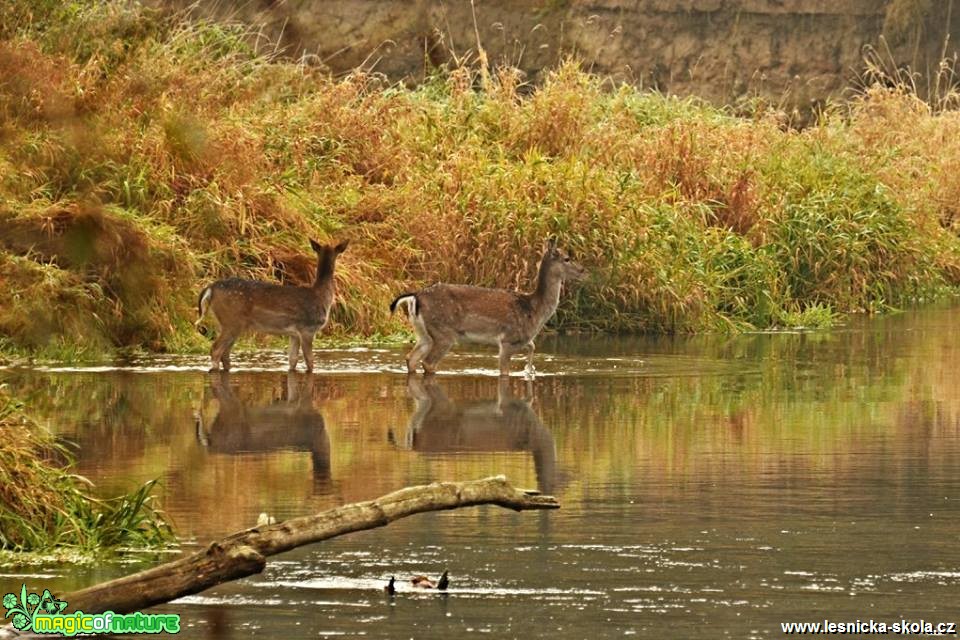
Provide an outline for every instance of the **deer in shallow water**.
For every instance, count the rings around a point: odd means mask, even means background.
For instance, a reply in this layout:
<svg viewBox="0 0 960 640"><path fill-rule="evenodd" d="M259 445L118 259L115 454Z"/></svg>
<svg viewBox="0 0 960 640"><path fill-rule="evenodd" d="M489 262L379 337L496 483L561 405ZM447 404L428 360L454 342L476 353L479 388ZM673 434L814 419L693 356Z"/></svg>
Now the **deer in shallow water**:
<svg viewBox="0 0 960 640"><path fill-rule="evenodd" d="M408 374L415 373L421 363L425 374L434 374L441 360L455 343L461 341L495 345L499 347L499 367L501 376L509 375L509 360L512 355L523 352L527 354L526 371L533 373L534 339L557 309L563 281L580 280L585 276L584 268L571 260L569 255L558 247L552 237L546 244L539 266L535 289L529 293L465 285L438 283L416 292L400 294L390 305L391 314L401 305L405 305L418 341L406 358Z"/></svg>
<svg viewBox="0 0 960 640"><path fill-rule="evenodd" d="M281 285L262 281L234 278L216 281L202 290L198 302L198 318L195 325L202 335L207 333L201 324L208 310L213 313L220 325L220 333L211 347L212 371L217 371L222 363L224 371L230 369L230 351L237 338L243 333L254 332L289 336L289 370L295 371L301 349L308 373L313 370L312 344L315 334L326 325L335 297L336 287L334 277L336 259L348 246L347 239L336 245L324 246L311 239L310 244L318 257L316 278L311 286Z"/></svg>

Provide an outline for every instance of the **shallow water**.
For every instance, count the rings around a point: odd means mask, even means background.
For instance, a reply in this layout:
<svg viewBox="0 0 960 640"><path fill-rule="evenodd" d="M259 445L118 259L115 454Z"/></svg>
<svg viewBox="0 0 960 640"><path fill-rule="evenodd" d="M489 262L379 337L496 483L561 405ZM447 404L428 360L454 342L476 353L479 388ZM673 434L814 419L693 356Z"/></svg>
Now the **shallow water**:
<svg viewBox="0 0 960 640"><path fill-rule="evenodd" d="M495 355L484 351L454 354L444 361L451 371L430 384L406 382L400 349L335 350L318 353L319 374L285 374L283 353L247 355L228 378L206 374L202 358L160 358L116 367L0 369L0 375L54 432L78 444L79 468L106 495L160 477L163 502L188 550L225 533L253 525L261 511L282 519L374 497L406 485L505 474L515 483L558 495L561 511L518 513L490 507L414 516L383 529L355 534L275 557L262 575L229 584L161 608L182 613L185 637L245 637L253 630L270 637L448 638L453 637L781 637L781 621L960 621L960 388L953 372L960 370L956 308L863 321L830 333L761 334L691 339L544 339L537 358L538 376L531 384L518 375L502 386L495 377ZM0 588L50 589L57 595L140 566L116 563L97 567L0 568ZM380 591L389 576L436 575L449 568L452 584L447 596L405 588L391 601Z"/></svg>

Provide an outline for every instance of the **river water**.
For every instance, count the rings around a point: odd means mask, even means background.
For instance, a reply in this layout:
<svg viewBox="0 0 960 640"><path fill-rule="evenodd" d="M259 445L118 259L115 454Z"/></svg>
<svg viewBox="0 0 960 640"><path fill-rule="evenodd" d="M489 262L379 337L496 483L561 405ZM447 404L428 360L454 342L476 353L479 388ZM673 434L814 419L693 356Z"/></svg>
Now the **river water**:
<svg viewBox="0 0 960 640"><path fill-rule="evenodd" d="M227 377L205 373L201 357L157 358L116 367L0 369L0 377L55 434L78 444L79 470L106 496L159 477L162 502L188 552L228 532L253 526L262 511L280 520L382 495L403 486L504 474L515 484L557 495L560 511L515 513L491 506L415 516L378 530L355 534L274 557L262 574L157 608L182 614L184 637L264 637L492 638L781 638L781 622L960 621L960 341L960 310L948 308L853 322L835 331L694 338L552 338L541 341L536 380L497 381L493 353L461 350L444 360L448 372L432 381L406 380L400 349L321 350L315 375L284 373L284 353L237 354L235 371ZM0 567L0 589L51 589L56 595L145 566L136 558L92 567ZM447 568L452 580L448 594L411 591L404 581L417 574L438 575ZM398 576L399 592L392 600L381 591L390 575Z"/></svg>

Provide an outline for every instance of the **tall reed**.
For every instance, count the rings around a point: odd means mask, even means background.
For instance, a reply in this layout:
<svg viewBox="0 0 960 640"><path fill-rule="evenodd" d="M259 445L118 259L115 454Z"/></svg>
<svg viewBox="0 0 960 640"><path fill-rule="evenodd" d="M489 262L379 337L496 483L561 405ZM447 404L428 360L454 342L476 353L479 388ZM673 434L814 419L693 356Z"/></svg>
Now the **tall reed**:
<svg viewBox="0 0 960 640"><path fill-rule="evenodd" d="M202 349L205 343L189 327L200 284L228 274L306 283L312 268L307 238L353 237L354 243L340 266L342 307L334 313L333 332L340 337L396 336L405 326L386 312L394 293L440 279L511 288L529 286L543 238L555 233L591 271L591 278L564 298L554 325L566 329L690 332L829 322L845 312L874 312L926 302L955 292L960 280L957 202L960 195L960 116L949 101L932 108L907 85L870 84L802 131L785 128L782 114L765 109L744 118L701 102L616 86L585 72L573 60L558 66L539 87L526 87L516 70L498 69L483 79L474 67L439 70L414 89L360 71L343 78L255 51L243 27L188 20L119 0L68 4L15 0L0 40L0 283L0 348L79 357L130 346L158 350Z"/></svg>

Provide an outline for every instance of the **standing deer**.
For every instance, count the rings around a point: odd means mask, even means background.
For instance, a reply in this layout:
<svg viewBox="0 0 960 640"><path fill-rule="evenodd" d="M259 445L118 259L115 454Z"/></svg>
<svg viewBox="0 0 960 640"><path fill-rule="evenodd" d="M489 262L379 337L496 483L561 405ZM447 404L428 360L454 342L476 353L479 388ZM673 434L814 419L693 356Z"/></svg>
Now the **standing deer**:
<svg viewBox="0 0 960 640"><path fill-rule="evenodd" d="M499 347L499 367L501 376L509 375L510 357L525 350L527 354L526 371L533 373L534 339L558 307L562 283L566 280L581 280L585 275L584 268L571 260L569 255L557 247L553 237L546 244L539 266L535 290L529 294L499 289L437 283L417 292L400 294L390 305L392 314L400 304L406 305L409 317L417 337L417 343L406 358L408 373L413 374L421 363L425 374L435 374L439 362L454 344L461 341L495 345Z"/></svg>
<svg viewBox="0 0 960 640"><path fill-rule="evenodd" d="M201 323L208 310L212 310L222 329L211 347L212 371L218 371L221 362L224 370L230 369L230 351L237 338L246 331L289 336L289 370L295 370L301 348L308 372L313 370L312 344L315 334L326 325L335 297L336 287L334 277L336 259L347 247L349 241L345 240L334 246L324 246L311 239L311 246L318 256L317 274L313 286L293 286L246 279L232 278L217 281L201 290L198 303L198 318L195 325L202 335L207 333Z"/></svg>

